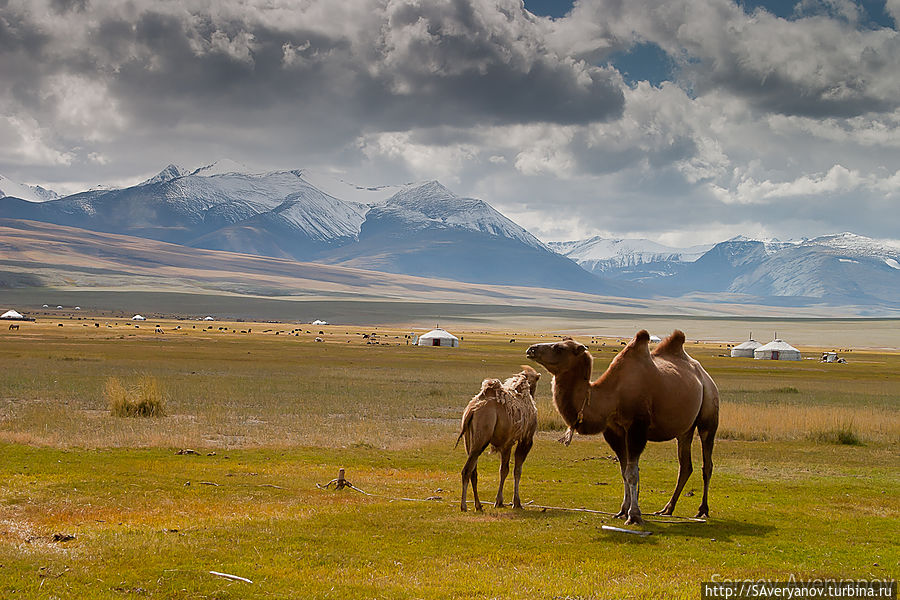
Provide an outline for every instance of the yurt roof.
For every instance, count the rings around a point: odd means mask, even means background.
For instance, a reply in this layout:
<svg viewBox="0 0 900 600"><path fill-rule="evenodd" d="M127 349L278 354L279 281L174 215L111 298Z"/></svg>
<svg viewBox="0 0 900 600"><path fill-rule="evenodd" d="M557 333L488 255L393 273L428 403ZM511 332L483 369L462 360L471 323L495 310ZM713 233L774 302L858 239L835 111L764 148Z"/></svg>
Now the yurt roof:
<svg viewBox="0 0 900 600"><path fill-rule="evenodd" d="M751 339L744 342L734 347L734 349L740 350L751 349L756 349L762 346L761 343Z"/></svg>
<svg viewBox="0 0 900 600"><path fill-rule="evenodd" d="M439 338L459 340L457 337L440 328L435 328L419 337L428 339Z"/></svg>
<svg viewBox="0 0 900 600"><path fill-rule="evenodd" d="M652 342L657 343L662 341L662 339L658 336L654 335L650 335L650 342Z"/></svg>
<svg viewBox="0 0 900 600"><path fill-rule="evenodd" d="M799 352L798 350L789 344L780 339L775 340L757 348L756 351L792 351Z"/></svg>
<svg viewBox="0 0 900 600"><path fill-rule="evenodd" d="M12 309L0 315L0 318L5 319L22 319L23 315Z"/></svg>

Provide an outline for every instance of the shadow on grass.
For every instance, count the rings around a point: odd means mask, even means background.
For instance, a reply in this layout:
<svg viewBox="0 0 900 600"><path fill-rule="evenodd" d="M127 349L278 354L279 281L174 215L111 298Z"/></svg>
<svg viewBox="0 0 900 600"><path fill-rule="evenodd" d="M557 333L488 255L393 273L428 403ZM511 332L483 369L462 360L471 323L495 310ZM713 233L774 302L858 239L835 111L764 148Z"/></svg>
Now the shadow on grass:
<svg viewBox="0 0 900 600"><path fill-rule="evenodd" d="M714 518L704 523L687 521L679 523L657 523L649 522L645 525L645 529L659 535L676 536L687 538L705 538L723 542L733 542L733 536L740 537L764 537L777 529L773 526L735 520Z"/></svg>

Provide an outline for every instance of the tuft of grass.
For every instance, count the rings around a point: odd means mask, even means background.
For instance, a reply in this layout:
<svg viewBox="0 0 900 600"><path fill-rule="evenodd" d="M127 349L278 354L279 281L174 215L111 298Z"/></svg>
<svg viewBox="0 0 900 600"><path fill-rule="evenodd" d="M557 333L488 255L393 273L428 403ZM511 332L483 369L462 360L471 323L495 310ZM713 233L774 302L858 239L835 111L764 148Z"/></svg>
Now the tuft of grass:
<svg viewBox="0 0 900 600"><path fill-rule="evenodd" d="M798 388L791 386L787 386L785 387L781 387L772 389L771 392L775 393L788 394L798 394L801 392Z"/></svg>
<svg viewBox="0 0 900 600"><path fill-rule="evenodd" d="M125 386L118 377L110 377L106 380L103 393L112 414L119 417L160 417L165 416L165 395L157 378L147 375L142 375L134 386L130 388Z"/></svg>
<svg viewBox="0 0 900 600"><path fill-rule="evenodd" d="M824 431L818 431L810 433L808 437L811 441L839 445L862 446L864 445L860 436L854 430L852 424L846 424L837 428Z"/></svg>

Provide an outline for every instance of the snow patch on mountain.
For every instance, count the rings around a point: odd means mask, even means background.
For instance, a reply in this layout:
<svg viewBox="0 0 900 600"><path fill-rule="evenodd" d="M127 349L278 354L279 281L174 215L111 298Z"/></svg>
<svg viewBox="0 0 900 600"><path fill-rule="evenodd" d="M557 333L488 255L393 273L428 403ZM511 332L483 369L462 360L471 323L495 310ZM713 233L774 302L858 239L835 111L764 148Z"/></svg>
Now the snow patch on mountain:
<svg viewBox="0 0 900 600"><path fill-rule="evenodd" d="M588 271L599 274L606 274L618 271L628 271L656 264L656 268L647 267L643 272L643 276L652 275L667 276L672 274L671 265L694 262L712 248L712 244L681 248L668 246L646 239L607 238L599 236L582 240L548 243L551 249L575 261Z"/></svg>
<svg viewBox="0 0 900 600"><path fill-rule="evenodd" d="M191 171L175 164L170 164L156 175L138 184L140 186L151 185L159 183L164 183L190 174Z"/></svg>
<svg viewBox="0 0 900 600"><path fill-rule="evenodd" d="M365 205L344 202L311 187L289 196L284 203L272 211L272 215L280 219L292 228L300 231L313 240L325 242L341 238L353 238L358 235L368 209Z"/></svg>
<svg viewBox="0 0 900 600"><path fill-rule="evenodd" d="M397 193L420 184L414 183L395 185L364 186L347 181L338 175L318 170L304 169L295 172L305 180L320 190L336 198L353 203L371 205L382 203Z"/></svg>
<svg viewBox="0 0 900 600"><path fill-rule="evenodd" d="M39 186L32 186L18 183L0 174L0 198L9 196L19 198L31 202L43 202L59 198L59 195L55 192Z"/></svg>
<svg viewBox="0 0 900 600"><path fill-rule="evenodd" d="M227 158L223 158L212 163L198 168L189 174L193 175L204 176L209 176L231 174L251 174L252 170L245 165L236 161Z"/></svg>

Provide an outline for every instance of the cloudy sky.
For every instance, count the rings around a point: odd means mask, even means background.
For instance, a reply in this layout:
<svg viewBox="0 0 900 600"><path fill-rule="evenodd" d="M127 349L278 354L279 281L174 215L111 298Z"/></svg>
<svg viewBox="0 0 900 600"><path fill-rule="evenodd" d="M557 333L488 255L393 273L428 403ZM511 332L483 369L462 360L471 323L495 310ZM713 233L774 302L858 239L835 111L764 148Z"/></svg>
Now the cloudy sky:
<svg viewBox="0 0 900 600"><path fill-rule="evenodd" d="M334 170L350 181L374 185L436 178L458 193L483 198L546 241L601 235L645 237L673 245L717 241L738 234L789 238L844 231L900 239L900 0L802 0L798 1L654 0L467 0L0 0L0 173L14 180L71 193L99 183L134 184L173 163L196 167L225 156L260 170L313 167Z"/></svg>

